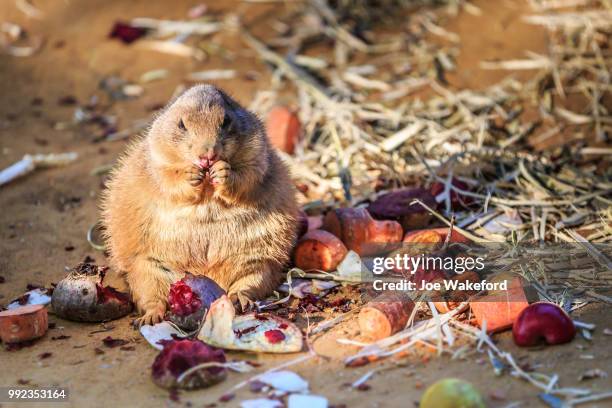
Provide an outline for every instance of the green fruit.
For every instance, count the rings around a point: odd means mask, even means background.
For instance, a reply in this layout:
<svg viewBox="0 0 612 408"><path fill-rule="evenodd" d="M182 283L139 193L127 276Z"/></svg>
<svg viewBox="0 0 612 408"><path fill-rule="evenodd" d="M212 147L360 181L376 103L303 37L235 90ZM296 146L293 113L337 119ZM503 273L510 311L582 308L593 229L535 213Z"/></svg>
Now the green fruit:
<svg viewBox="0 0 612 408"><path fill-rule="evenodd" d="M485 408L486 406L479 392L468 382L453 378L447 378L439 381L430 386L425 392L420 403L420 408Z"/></svg>

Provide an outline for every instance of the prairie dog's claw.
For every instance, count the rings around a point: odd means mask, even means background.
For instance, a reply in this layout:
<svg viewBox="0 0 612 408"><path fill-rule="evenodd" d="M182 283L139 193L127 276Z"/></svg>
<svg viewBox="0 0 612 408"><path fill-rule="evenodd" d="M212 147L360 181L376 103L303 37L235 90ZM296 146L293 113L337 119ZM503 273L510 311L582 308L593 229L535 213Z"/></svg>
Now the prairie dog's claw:
<svg viewBox="0 0 612 408"><path fill-rule="evenodd" d="M158 307L156 308L146 310L144 314L140 318L134 319L133 324L134 326L139 328L144 325L153 325L159 323L163 320L165 312L165 308Z"/></svg>
<svg viewBox="0 0 612 408"><path fill-rule="evenodd" d="M203 168L197 167L192 167L187 171L189 184L193 186L194 187L201 185L206 175L207 170Z"/></svg>
<svg viewBox="0 0 612 408"><path fill-rule="evenodd" d="M230 299L234 305L234 307L244 313L257 309L255 303L245 292L238 292L230 295Z"/></svg>
<svg viewBox="0 0 612 408"><path fill-rule="evenodd" d="M222 160L217 160L219 161L214 162L210 169L210 176L212 184L217 185L225 185L230 175L231 169L230 164Z"/></svg>

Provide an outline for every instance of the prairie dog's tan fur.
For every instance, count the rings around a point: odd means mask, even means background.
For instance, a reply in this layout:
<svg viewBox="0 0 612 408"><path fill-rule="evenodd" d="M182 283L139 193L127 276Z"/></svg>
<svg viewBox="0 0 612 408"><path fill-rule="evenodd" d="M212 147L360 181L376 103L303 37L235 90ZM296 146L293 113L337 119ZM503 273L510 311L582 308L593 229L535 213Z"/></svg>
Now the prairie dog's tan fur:
<svg viewBox="0 0 612 408"><path fill-rule="evenodd" d="M297 208L294 189L285 166L271 147L259 120L218 89L209 85L200 85L192 88L170 103L156 119L147 134L130 147L113 172L101 206L112 266L124 273L135 302L143 315L138 322L148 324L160 321L165 313L167 294L171 283L181 278L185 271L210 277L242 303L268 295L279 284L282 267L288 259L296 234Z"/></svg>

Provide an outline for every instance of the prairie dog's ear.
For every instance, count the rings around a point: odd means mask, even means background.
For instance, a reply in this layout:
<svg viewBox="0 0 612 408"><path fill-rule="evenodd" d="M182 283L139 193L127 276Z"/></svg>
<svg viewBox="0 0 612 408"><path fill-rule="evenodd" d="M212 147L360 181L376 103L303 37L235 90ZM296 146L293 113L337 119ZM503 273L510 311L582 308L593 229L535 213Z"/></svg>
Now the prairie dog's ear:
<svg viewBox="0 0 612 408"><path fill-rule="evenodd" d="M219 89L218 91L227 107L231 109L232 110L236 110L245 109L242 106L226 93L223 91Z"/></svg>

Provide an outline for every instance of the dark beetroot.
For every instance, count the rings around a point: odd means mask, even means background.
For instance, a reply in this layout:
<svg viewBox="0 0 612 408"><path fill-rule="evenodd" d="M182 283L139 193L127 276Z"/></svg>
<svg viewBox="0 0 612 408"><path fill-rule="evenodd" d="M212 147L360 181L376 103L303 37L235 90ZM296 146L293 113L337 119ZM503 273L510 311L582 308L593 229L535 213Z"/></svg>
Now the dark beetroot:
<svg viewBox="0 0 612 408"><path fill-rule="evenodd" d="M384 220L396 220L401 224L404 230L426 227L431 219L429 212L422 206L418 204L410 205L414 200L418 199L431 208L436 208L436 203L434 197L429 190L422 188L408 188L395 191L382 195L369 205L368 210L375 219Z"/></svg>
<svg viewBox="0 0 612 408"><path fill-rule="evenodd" d="M544 302L540 302L529 305L519 315L513 325L513 337L515 342L518 346L525 347L533 346L543 341L550 345L566 343L571 341L575 337L576 330L573 322L566 312L558 306L552 303Z"/></svg>
<svg viewBox="0 0 612 408"><path fill-rule="evenodd" d="M187 272L184 278L172 284L169 292L168 301L170 307L170 311L167 318L182 328L189 331L196 330L199 326L206 312L214 301L226 293L216 282L209 278L204 276L196 276Z"/></svg>
<svg viewBox="0 0 612 408"><path fill-rule="evenodd" d="M103 281L108 268L85 262L78 265L62 280L58 283L53 292L51 303L55 314L64 319L83 322L99 322L113 320L124 316L131 312L133 307L128 294L119 291L109 286L105 286Z"/></svg>
<svg viewBox="0 0 612 408"><path fill-rule="evenodd" d="M216 366L203 368L199 369L188 375L180 383L177 379L186 371L191 368L204 363L226 363L225 355L223 350L211 347L200 341L184 339L185 340L174 340L165 342L163 350L157 356L152 366L152 373L153 381L159 386L165 388L173 388L192 389L208 387L224 380L227 375L227 371L226 367Z"/></svg>

